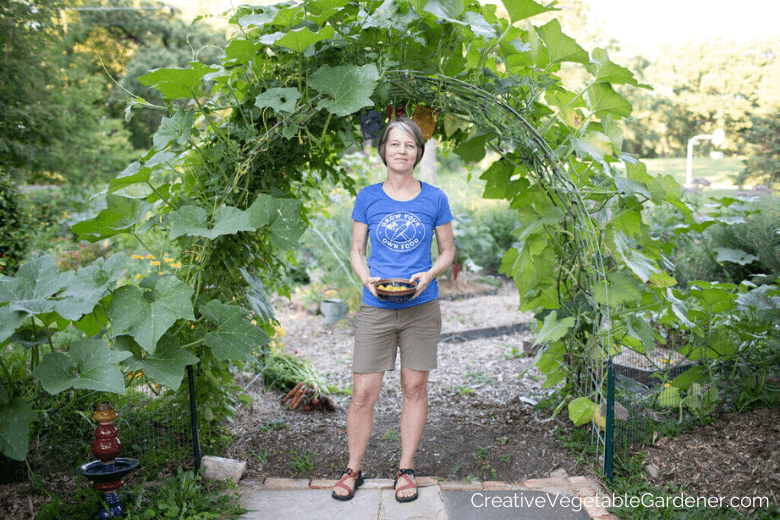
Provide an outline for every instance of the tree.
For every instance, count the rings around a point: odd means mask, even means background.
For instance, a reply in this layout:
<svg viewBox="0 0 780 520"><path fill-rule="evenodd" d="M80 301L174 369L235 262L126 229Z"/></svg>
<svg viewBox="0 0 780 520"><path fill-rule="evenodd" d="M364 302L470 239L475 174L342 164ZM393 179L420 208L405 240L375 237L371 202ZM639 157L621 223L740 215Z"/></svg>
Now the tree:
<svg viewBox="0 0 780 520"><path fill-rule="evenodd" d="M121 125L105 117L105 88L101 79L90 73L84 55L74 52L66 45L55 2L45 1L34 4L13 0L3 6L0 16L3 59L0 63L0 131L0 168L5 169L18 182L65 182L84 185L116 173L130 159L127 135Z"/></svg>
<svg viewBox="0 0 780 520"><path fill-rule="evenodd" d="M110 117L122 119L128 102L134 98L144 98L150 105L160 105L164 101L155 91L138 83L137 77L157 68L182 67L195 60L209 64L216 63L224 48L225 35L203 20L186 25L177 11L158 1L143 2L140 6L135 0L103 0L98 4L90 2L90 7L104 7L104 10L68 11L68 30L67 43L71 53L88 57L86 67L90 74L100 78L103 83L108 104ZM126 121L126 127L130 131L133 147L139 149L151 147L151 138L161 122L160 111L138 107L133 114L133 118Z"/></svg>
<svg viewBox="0 0 780 520"><path fill-rule="evenodd" d="M771 188L780 186L780 111L767 117L750 117L750 127L743 132L743 138L749 145L751 153L745 163L745 168L735 180L738 185L749 183L766 185Z"/></svg>
<svg viewBox="0 0 780 520"><path fill-rule="evenodd" d="M731 152L743 153L745 143L739 138L750 124L750 115L767 116L780 108L780 98L776 86L780 80L780 68L777 61L780 44L776 39L758 39L736 46L733 41L717 38L676 47L667 46L661 47L661 57L651 61L639 56L631 66L640 80L654 86L654 92L633 90L624 94L639 109L627 123L629 130L627 137L633 141L631 147L650 156L684 156L688 139L696 134L711 133L717 128L722 128L730 138L727 144Z"/></svg>
<svg viewBox="0 0 780 520"><path fill-rule="evenodd" d="M57 108L48 102L50 90L58 90L59 80L56 69L49 61L50 51L54 44L53 10L54 0L45 0L36 4L15 0L8 0L0 8L0 91L0 168L18 179L27 171L44 169L46 162L46 148L65 134L66 128L59 122Z"/></svg>

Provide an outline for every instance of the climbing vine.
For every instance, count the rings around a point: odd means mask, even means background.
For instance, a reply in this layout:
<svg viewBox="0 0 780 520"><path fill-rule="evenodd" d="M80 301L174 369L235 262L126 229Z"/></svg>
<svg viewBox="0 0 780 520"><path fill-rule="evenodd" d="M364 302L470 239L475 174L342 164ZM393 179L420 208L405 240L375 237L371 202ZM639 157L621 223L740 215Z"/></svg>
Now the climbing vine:
<svg viewBox="0 0 780 520"><path fill-rule="evenodd" d="M72 227L82 240L98 241L119 234L133 235L143 245L146 233L161 233L182 253L173 263L156 253L163 274L154 274L133 285L117 286L117 273L125 259L116 256L75 273L60 273L49 256L22 267L15 278L0 278L0 345L27 333L48 350L31 374L52 394L73 388L120 392L124 388L117 363L177 389L188 364L199 362L203 396L222 395L228 363L247 361L268 342L273 316L267 293L287 291L282 276L311 212L317 210L318 193L335 184L354 191L354 181L338 163L343 152L361 148L366 121L383 117L389 109L413 113L420 106L435 114L434 136L468 162L481 161L491 149L499 158L484 172L485 197L507 199L520 216L517 244L504 258L503 271L514 279L524 309L537 312L541 349L536 363L552 385L566 380L586 417L594 407L582 378L593 362L620 342L636 349L648 348L654 337L642 315L651 305L684 314L684 304L670 292L674 281L659 268L663 251L650 239L640 211L644 204L670 202L687 212L672 177L652 178L636 158L623 154L617 120L630 115L631 105L612 88L619 83L641 87L628 70L612 62L603 48L588 52L563 33L556 19L537 27L530 22L533 16L556 9L530 0L504 0L503 9L473 0L308 0L271 6L238 8L230 21L234 30L220 64L209 66L194 60L187 68L153 70L138 80L164 95L166 113L151 149L109 183L102 210ZM24 457L31 410L18 396L6 369L7 384L0 386L0 414L7 436L0 435L1 451L16 458ZM72 324L92 337L60 353L46 338ZM590 81L579 92L565 89L558 74L563 62L583 66ZM138 97L129 104L128 111L149 104Z"/></svg>

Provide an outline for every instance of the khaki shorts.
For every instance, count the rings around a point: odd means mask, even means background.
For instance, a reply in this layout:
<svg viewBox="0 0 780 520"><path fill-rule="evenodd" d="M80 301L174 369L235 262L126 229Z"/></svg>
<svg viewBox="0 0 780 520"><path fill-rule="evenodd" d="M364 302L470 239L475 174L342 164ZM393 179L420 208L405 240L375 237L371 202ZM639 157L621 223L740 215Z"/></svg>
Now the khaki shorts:
<svg viewBox="0 0 780 520"><path fill-rule="evenodd" d="M355 337L355 345L352 370L356 373L379 373L395 369L396 356L399 349L401 354L401 365L414 370L427 371L437 368L437 349L441 328L441 316L438 298L432 301L400 310L384 309L362 305L357 318Z"/></svg>

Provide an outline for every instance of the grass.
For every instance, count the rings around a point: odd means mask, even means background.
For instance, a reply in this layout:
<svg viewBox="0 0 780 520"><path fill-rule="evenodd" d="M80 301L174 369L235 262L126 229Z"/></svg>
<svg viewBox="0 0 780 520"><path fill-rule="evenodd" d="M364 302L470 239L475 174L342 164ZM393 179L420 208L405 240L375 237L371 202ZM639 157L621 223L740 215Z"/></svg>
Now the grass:
<svg viewBox="0 0 780 520"><path fill-rule="evenodd" d="M460 203L464 205L473 204L477 202L481 205L499 203L495 201L482 199L482 192L485 183L479 177L483 168L490 164L486 159L478 165L464 166L457 168L440 168L437 178L437 185L446 192L452 205L456 206ZM744 157L739 156L714 159L704 156L693 157L692 168L692 178L700 177L707 179L712 186L703 192L708 196L719 197L733 195L737 188L733 183L733 178L744 169ZM684 185L686 181L686 157L674 158L641 159L646 164L648 173L654 176L670 174L679 184ZM470 172L471 180L467 180Z"/></svg>
<svg viewBox="0 0 780 520"><path fill-rule="evenodd" d="M733 186L732 178L744 169L743 157L725 157L721 159L712 159L708 157L694 157L692 163L692 178L700 177L707 179L712 185L727 186ZM684 185L686 178L686 157L680 158L650 159L643 160L647 167L648 173L655 176L670 174L680 183Z"/></svg>

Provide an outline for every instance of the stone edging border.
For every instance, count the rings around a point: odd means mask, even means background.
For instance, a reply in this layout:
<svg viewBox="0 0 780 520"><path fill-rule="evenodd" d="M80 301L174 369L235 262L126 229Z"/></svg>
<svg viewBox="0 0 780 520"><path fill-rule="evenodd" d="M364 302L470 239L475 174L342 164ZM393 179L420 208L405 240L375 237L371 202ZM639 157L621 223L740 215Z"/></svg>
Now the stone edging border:
<svg viewBox="0 0 780 520"><path fill-rule="evenodd" d="M513 484L497 481L453 481L441 480L431 477L417 477L418 486L423 487L438 486L441 491L497 491L530 490L563 495L576 496L582 499L603 496L600 492L600 485L584 476L566 477L536 479L530 479L518 484ZM294 479L267 477L261 482L251 480L247 481L242 481L242 485L268 490L316 490L331 489L337 481L329 479ZM610 513L603 507L583 501L583 507L593 520L620 520L617 516ZM365 490L393 490L393 479L366 479L360 489Z"/></svg>

